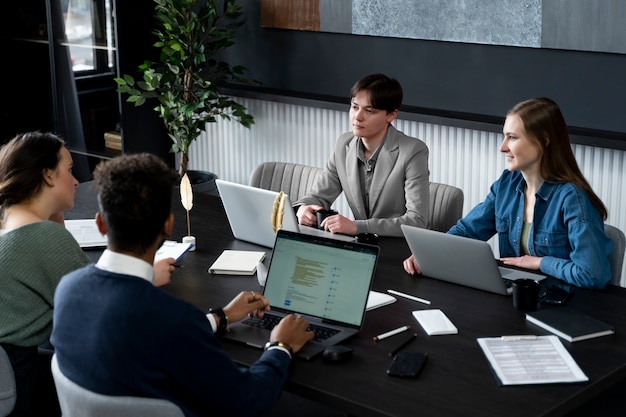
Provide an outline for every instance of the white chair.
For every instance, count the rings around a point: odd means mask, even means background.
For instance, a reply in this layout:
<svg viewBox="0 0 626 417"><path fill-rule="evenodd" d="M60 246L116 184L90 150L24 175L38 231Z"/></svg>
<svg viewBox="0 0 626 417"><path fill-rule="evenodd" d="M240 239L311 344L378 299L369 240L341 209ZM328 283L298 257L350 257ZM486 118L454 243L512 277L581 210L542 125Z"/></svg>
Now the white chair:
<svg viewBox="0 0 626 417"><path fill-rule="evenodd" d="M605 233L613 242L613 250L609 258L609 261L611 269L611 279L610 284L619 286L621 282L621 276L626 247L626 235L619 229L617 227L605 224Z"/></svg>
<svg viewBox="0 0 626 417"><path fill-rule="evenodd" d="M112 396L99 394L86 389L73 382L63 374L59 368L55 354L52 358L51 368L63 417L134 417L139 416L162 417L184 417L182 410L172 402L162 399L125 396Z"/></svg>
<svg viewBox="0 0 626 417"><path fill-rule="evenodd" d="M12 365L6 352L0 345L0 417L8 416L14 409L16 401L16 384Z"/></svg>

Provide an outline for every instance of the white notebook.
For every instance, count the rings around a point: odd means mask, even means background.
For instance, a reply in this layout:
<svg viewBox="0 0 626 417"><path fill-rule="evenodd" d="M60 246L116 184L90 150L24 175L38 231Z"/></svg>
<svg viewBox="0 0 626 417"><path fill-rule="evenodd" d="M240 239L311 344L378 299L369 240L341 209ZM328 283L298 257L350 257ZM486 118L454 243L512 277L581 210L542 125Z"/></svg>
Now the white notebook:
<svg viewBox="0 0 626 417"><path fill-rule="evenodd" d="M256 271L258 263L262 261L265 257L265 252L261 251L224 250L220 256L216 260L209 268L209 273L214 274L241 275L253 275Z"/></svg>
<svg viewBox="0 0 626 417"><path fill-rule="evenodd" d="M457 334L458 330L445 314L439 309L428 309L426 310L417 310L412 312L414 317L426 332L429 335L436 335Z"/></svg>

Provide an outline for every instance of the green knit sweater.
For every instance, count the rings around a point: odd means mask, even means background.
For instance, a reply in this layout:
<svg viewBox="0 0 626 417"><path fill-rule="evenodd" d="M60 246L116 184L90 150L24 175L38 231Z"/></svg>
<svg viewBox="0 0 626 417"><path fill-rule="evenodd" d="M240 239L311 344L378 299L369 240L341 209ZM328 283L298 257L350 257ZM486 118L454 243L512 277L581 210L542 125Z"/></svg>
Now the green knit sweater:
<svg viewBox="0 0 626 417"><path fill-rule="evenodd" d="M20 346L35 346L45 341L50 335L52 328L52 315L54 292L62 276L87 264L89 260L70 233L60 224L48 221L25 225L0 235L0 342Z"/></svg>

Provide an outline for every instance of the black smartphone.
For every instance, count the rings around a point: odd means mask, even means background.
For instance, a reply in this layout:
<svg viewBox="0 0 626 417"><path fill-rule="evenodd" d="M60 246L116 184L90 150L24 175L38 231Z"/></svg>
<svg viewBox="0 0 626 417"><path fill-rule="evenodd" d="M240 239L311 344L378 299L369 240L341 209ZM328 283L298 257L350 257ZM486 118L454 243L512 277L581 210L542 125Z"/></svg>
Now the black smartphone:
<svg viewBox="0 0 626 417"><path fill-rule="evenodd" d="M402 351L395 356L387 371L387 375L398 377L416 377L423 367L428 357L427 353Z"/></svg>
<svg viewBox="0 0 626 417"><path fill-rule="evenodd" d="M552 285L547 289L545 294L541 300L542 303L555 304L559 305L565 303L572 293L574 291L575 287L569 284L562 282L564 283L556 283Z"/></svg>

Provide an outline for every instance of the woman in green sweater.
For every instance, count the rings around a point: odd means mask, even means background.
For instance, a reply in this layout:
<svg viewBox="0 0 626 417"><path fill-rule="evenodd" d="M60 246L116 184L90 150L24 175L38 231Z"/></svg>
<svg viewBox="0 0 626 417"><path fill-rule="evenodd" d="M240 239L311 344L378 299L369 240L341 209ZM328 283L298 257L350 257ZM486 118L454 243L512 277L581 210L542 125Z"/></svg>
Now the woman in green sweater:
<svg viewBox="0 0 626 417"><path fill-rule="evenodd" d="M2 268L0 283L0 343L9 355L16 376L17 400L13 416L37 415L36 404L41 407L46 394L56 400L52 385L43 393L41 384L50 379L40 377L41 373L48 374L49 366L38 357L38 346L48 340L52 329L52 316L54 292L62 276L87 264L88 259L75 240L63 225L63 212L73 207L77 181L72 174L72 158L70 152L65 148L63 140L53 134L36 132L18 135L0 149L0 264Z"/></svg>

